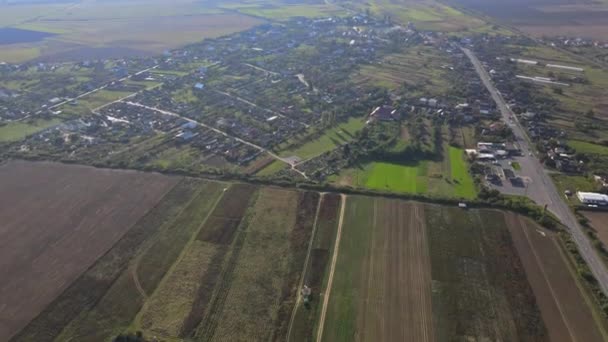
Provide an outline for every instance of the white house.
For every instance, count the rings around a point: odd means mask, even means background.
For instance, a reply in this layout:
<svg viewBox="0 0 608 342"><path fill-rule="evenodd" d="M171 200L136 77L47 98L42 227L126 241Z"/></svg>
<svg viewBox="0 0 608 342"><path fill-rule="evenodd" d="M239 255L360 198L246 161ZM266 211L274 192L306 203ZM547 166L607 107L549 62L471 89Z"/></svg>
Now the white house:
<svg viewBox="0 0 608 342"><path fill-rule="evenodd" d="M577 194L577 198L584 204L604 205L608 205L608 195L598 193L586 192L582 192L578 191Z"/></svg>

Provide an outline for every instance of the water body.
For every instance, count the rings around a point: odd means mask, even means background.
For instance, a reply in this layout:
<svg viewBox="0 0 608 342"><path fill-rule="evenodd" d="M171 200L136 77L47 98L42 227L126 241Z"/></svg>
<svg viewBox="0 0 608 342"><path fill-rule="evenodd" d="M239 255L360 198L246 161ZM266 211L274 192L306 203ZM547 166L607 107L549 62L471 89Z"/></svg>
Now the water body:
<svg viewBox="0 0 608 342"><path fill-rule="evenodd" d="M56 35L56 34L46 32L29 30L13 28L0 28L0 45L14 44L19 43L26 43L42 41L44 39Z"/></svg>

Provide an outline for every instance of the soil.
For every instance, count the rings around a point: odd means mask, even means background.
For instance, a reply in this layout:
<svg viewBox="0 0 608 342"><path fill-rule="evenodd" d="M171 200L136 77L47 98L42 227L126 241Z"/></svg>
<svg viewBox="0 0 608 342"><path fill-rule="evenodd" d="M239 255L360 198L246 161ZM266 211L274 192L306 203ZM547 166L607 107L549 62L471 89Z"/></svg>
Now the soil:
<svg viewBox="0 0 608 342"><path fill-rule="evenodd" d="M0 340L7 340L23 328L99 258L103 255L149 210L177 183L180 179L149 173L107 170L51 163L37 163L14 161L0 166L0 215L2 222L0 229L0 276L0 317L4 317L0 326Z"/></svg>

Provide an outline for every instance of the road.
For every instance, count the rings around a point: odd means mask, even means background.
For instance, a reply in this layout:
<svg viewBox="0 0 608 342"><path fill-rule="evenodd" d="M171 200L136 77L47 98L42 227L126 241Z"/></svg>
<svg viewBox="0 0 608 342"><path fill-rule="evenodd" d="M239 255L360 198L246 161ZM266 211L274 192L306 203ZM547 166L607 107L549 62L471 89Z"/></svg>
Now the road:
<svg viewBox="0 0 608 342"><path fill-rule="evenodd" d="M460 48L470 60L483 83L490 93L498 108L505 122L509 123L514 134L515 140L519 145L523 154L518 160L522 166L521 173L529 177L527 195L539 205L547 205L547 209L555 215L569 230L582 256L587 263L604 293L608 295L608 271L605 265L598 255L575 216L569 207L539 160L533 156L534 152L533 145L526 134L524 129L518 120L494 85L488 73L473 52L465 48Z"/></svg>
<svg viewBox="0 0 608 342"><path fill-rule="evenodd" d="M126 104L138 107L144 108L155 111L162 114L177 117L197 124L224 136L234 139L244 144L254 148L260 151L268 154L275 159L290 165L291 169L301 175L306 179L308 179L307 175L303 172L297 169L293 163L288 160L277 155L271 151L260 146L229 134L214 127L208 125L204 123L181 115L173 112L164 110L154 107L147 106L140 103L125 101Z"/></svg>

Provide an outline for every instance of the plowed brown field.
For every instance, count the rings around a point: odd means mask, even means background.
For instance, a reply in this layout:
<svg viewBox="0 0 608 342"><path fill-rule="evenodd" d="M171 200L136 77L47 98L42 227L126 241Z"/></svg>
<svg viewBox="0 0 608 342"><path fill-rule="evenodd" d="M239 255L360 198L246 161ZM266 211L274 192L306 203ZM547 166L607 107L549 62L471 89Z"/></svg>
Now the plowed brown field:
<svg viewBox="0 0 608 342"><path fill-rule="evenodd" d="M534 292L539 307L548 330L551 342L570 341L604 341L602 334L592 315L591 309L582 295L570 270L554 234L544 230L528 220L512 213L505 213L506 221L513 238L514 243L525 269L528 280Z"/></svg>
<svg viewBox="0 0 608 342"><path fill-rule="evenodd" d="M0 264L0 340L6 341L43 310L48 304L127 232L130 227L151 208L178 182L179 178L168 177L156 174L107 170L50 163L36 163L15 161L0 165Z"/></svg>

